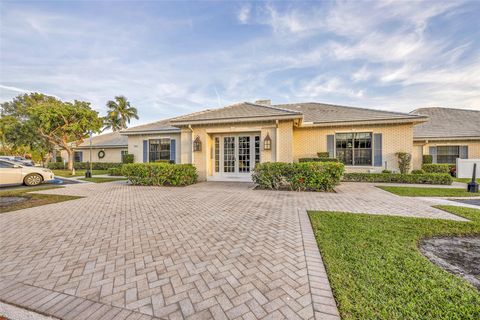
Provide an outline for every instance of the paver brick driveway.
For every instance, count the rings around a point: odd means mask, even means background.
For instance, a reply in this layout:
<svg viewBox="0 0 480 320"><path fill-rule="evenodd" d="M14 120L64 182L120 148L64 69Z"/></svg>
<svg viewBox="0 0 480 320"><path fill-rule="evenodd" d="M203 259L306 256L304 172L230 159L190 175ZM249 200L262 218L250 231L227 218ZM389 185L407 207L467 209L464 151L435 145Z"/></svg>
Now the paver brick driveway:
<svg viewBox="0 0 480 320"><path fill-rule="evenodd" d="M313 319L312 292L308 274L298 208L393 214L456 219L460 218L432 208L419 200L400 198L365 184L342 184L335 193L304 193L251 190L250 184L204 183L184 188L136 187L118 183L71 185L64 189L41 191L47 193L85 195L85 198L0 215L0 223L2 228L0 248L0 297L41 312L58 314L67 318L136 319L149 316L161 318L247 319L268 318Z"/></svg>

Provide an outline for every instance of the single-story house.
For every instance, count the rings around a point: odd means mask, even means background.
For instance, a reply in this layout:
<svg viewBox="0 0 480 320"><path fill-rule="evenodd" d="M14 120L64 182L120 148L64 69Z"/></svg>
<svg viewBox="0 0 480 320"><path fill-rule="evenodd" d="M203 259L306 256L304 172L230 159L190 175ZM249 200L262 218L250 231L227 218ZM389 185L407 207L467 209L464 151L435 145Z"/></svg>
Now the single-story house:
<svg viewBox="0 0 480 320"><path fill-rule="evenodd" d="M415 125L413 132L413 140L414 140L412 157L413 169L421 168L423 155L432 155L433 163L438 163L455 164L457 158L476 159L480 159L480 111L448 108L433 107L431 108L422 108L412 111L411 114L418 115L427 116L430 121Z"/></svg>
<svg viewBox="0 0 480 320"><path fill-rule="evenodd" d="M128 154L128 137L120 134L119 132L113 132L92 137L92 149L91 162L122 162L124 155ZM74 158L74 162L85 162L90 161L90 139L88 138L75 148ZM62 149L61 154L63 160L68 162L68 154Z"/></svg>
<svg viewBox="0 0 480 320"><path fill-rule="evenodd" d="M384 169L398 170L397 152L413 153L413 136L414 126L427 121L428 117L421 115L342 106L318 103L303 103L272 105L268 99L253 103L244 102L217 109L206 110L131 128L121 131L122 135L128 136L128 152L134 154L134 162L151 162L159 160L169 160L179 163L190 163L195 165L198 171L200 180L223 180L246 181L251 179L251 172L257 162L294 162L301 158L316 157L318 152L326 152L345 163L348 171L379 172Z"/></svg>

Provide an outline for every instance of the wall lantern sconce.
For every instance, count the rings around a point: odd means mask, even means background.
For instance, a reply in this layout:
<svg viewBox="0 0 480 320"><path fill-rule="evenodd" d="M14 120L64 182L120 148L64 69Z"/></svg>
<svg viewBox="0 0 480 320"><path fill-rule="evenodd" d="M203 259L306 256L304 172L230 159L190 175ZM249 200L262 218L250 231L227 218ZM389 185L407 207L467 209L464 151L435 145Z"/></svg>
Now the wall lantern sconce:
<svg viewBox="0 0 480 320"><path fill-rule="evenodd" d="M267 134L264 140L264 150L271 150L271 143L272 141L268 133Z"/></svg>
<svg viewBox="0 0 480 320"><path fill-rule="evenodd" d="M194 152L201 151L202 147L202 143L199 137L200 136L197 136L194 141L193 144L193 150Z"/></svg>

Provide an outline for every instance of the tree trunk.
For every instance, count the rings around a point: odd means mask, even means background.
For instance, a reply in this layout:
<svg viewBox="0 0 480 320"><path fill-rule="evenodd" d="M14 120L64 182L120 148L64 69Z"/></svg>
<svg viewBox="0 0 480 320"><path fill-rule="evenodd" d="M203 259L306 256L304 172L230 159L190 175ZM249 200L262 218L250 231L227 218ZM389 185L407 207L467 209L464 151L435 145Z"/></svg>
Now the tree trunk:
<svg viewBox="0 0 480 320"><path fill-rule="evenodd" d="M53 158L52 151L48 151L45 157L44 166L44 167L48 167L48 165L52 158ZM43 157L42 160L43 162Z"/></svg>
<svg viewBox="0 0 480 320"><path fill-rule="evenodd" d="M72 175L75 175L74 160L74 150L70 148L66 148L65 150L67 151L68 157L68 171L69 169L72 173Z"/></svg>

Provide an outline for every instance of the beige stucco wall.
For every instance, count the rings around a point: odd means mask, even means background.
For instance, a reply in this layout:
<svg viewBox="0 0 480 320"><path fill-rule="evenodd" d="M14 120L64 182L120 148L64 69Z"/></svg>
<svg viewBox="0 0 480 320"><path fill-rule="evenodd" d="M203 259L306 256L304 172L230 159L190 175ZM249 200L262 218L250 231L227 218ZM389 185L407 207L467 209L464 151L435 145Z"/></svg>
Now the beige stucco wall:
<svg viewBox="0 0 480 320"><path fill-rule="evenodd" d="M92 162L121 162L121 151L127 150L127 148L92 148ZM87 162L90 161L90 149L82 149L78 148L74 150L83 153L83 162ZM62 158L66 161L68 161L68 153L63 149L60 153ZM105 156L102 158L98 158L98 153L101 149L105 152Z"/></svg>
<svg viewBox="0 0 480 320"><path fill-rule="evenodd" d="M180 137L180 133L173 133L171 134L162 134L140 135L128 135L128 149L129 153L134 155L134 162L139 163L143 162L143 140L158 139L165 138L176 139L176 163L181 163L181 151L182 149Z"/></svg>
<svg viewBox="0 0 480 320"><path fill-rule="evenodd" d="M412 153L413 149L413 124L398 124L396 125L362 126L311 127L307 128L294 128L293 133L293 160L297 162L299 158L317 157L317 152L327 152L327 135L344 132L369 132L382 134L382 167L347 167L347 171L352 171L361 172L371 170L376 170L380 171L384 169L385 160L387 163L387 169L392 170L398 170L398 161L395 153L400 152Z"/></svg>
<svg viewBox="0 0 480 320"><path fill-rule="evenodd" d="M217 134L222 134L259 133L261 142L260 151L260 162L271 162L276 160L276 134L277 130L275 121L267 121L267 122L203 125L192 126L192 129L186 128L182 128L181 137L182 150L183 150L181 157L182 163L192 163L196 166L199 176L199 180L203 181L213 174L214 158L214 145L213 137ZM281 145L281 150L287 150L291 149L291 144L292 128L293 122L289 121L288 123L279 122L279 135L283 136L283 140L287 145L285 146ZM202 144L202 151L192 152L192 142L198 136ZM263 142L268 133L272 141L272 150L263 150ZM285 152L282 156L283 161L287 161L292 156Z"/></svg>
<svg viewBox="0 0 480 320"><path fill-rule="evenodd" d="M468 146L468 159L480 159L480 140L460 140L450 141L444 140L442 141L414 141L414 145L418 146L422 146L422 150L423 154L428 155L429 153L429 147L434 146L445 146L449 145L452 146ZM421 167L422 158L420 155L414 163L414 167L419 168Z"/></svg>

